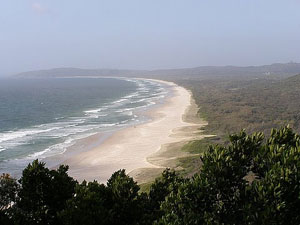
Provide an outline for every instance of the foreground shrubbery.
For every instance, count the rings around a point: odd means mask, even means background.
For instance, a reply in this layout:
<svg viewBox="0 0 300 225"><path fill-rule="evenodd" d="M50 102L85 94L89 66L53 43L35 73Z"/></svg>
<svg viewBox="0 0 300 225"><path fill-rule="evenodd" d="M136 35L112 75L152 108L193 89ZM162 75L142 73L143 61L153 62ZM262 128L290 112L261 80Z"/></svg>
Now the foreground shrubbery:
<svg viewBox="0 0 300 225"><path fill-rule="evenodd" d="M79 183L67 175L68 167L63 165L56 170L48 170L43 163L35 161L24 169L22 177L18 182L7 175L2 175L0 181L0 224L119 224L231 224L300 224L300 136L287 127L279 130L273 130L269 139L265 140L261 133L249 136L244 132L229 136L230 144L226 146L211 146L201 158L203 165L192 178L182 178L173 171L167 170L151 185L149 193L139 193L139 186L121 170L114 173L105 185L95 182L85 182Z"/></svg>

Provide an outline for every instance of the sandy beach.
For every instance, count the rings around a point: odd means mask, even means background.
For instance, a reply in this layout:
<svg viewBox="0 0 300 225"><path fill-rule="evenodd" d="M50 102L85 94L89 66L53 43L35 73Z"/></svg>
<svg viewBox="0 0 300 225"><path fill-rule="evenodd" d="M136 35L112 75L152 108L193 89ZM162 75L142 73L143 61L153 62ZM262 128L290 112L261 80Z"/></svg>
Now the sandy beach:
<svg viewBox="0 0 300 225"><path fill-rule="evenodd" d="M75 154L62 163L70 166L69 174L80 181L85 180L91 181L94 180L105 183L112 173L120 169L125 169L127 173L136 174L135 171L148 168L161 168L163 167L147 160L160 151L163 145L184 140L188 137L184 135L175 135L177 131L185 127L188 127L194 124L183 121L183 116L191 104L191 95L189 91L171 82L159 81L167 84L171 86L173 94L164 103L159 106L154 108L147 112L147 116L151 118L150 122L127 128L116 132L99 145L94 147L87 151Z"/></svg>

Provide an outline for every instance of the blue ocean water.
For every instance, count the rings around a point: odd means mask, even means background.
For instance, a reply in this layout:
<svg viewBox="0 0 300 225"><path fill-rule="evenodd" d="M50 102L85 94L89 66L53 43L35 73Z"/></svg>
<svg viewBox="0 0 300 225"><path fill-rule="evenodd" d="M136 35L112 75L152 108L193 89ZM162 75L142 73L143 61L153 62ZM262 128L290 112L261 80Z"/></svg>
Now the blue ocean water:
<svg viewBox="0 0 300 225"><path fill-rule="evenodd" d="M0 173L5 172L15 173L22 170L24 165L37 158L42 159L51 156L64 153L68 147L74 144L76 140L89 136L96 133L117 129L133 124L142 122L143 119L138 112L158 103L163 100L168 93L167 89L163 84L153 81L136 79L96 78L50 78L48 79L0 79Z"/></svg>

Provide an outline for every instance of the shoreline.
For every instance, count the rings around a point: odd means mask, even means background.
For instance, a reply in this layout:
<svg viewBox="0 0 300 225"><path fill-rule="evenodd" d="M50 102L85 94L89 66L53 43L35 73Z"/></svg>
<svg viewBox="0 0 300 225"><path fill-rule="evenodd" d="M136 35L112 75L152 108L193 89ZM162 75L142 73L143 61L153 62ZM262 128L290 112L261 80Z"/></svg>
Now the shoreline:
<svg viewBox="0 0 300 225"><path fill-rule="evenodd" d="M127 173L141 184L155 175L149 175L149 170L154 170L160 173L166 166L154 159L164 148L164 146L174 143L191 140L192 136L183 135L181 130L193 126L199 127L199 123L185 121L187 112L191 107L193 99L191 93L186 89L171 82L149 79L143 80L151 80L166 84L172 89L172 95L166 98L162 104L149 110L144 112L151 120L144 123L129 127L113 132L101 141L98 140L104 137L102 134L96 134L82 140L79 140L77 144L81 144L83 148L87 148L87 150L74 153L77 149L71 147L71 152L68 156L61 160L62 164L70 165L69 174L80 182L84 180L91 181L96 180L101 183L105 183L111 177L112 173L120 169L125 169ZM198 135L197 139L202 138Z"/></svg>

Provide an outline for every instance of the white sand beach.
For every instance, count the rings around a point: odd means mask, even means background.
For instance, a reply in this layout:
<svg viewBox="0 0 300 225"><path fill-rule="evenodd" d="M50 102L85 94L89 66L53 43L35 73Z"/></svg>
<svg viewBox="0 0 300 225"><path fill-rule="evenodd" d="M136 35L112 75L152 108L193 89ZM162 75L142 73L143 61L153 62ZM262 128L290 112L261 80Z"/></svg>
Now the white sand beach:
<svg viewBox="0 0 300 225"><path fill-rule="evenodd" d="M116 132L99 145L88 151L75 154L62 163L70 166L69 174L80 181L85 180L91 181L96 180L100 182L106 182L112 173L120 169L126 169L126 173L143 168L152 168L159 167L147 161L148 157L159 151L162 145L182 140L186 137L181 137L177 135L172 135L174 131L186 126L190 126L191 124L183 121L183 116L191 103L191 95L189 91L171 82L160 81L169 84L173 90L173 95L168 98L163 104L150 110L147 114L152 120L146 123L124 129Z"/></svg>

